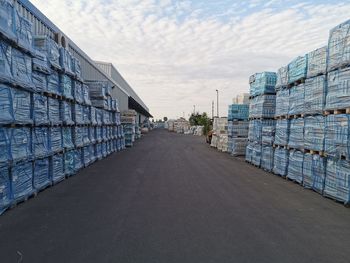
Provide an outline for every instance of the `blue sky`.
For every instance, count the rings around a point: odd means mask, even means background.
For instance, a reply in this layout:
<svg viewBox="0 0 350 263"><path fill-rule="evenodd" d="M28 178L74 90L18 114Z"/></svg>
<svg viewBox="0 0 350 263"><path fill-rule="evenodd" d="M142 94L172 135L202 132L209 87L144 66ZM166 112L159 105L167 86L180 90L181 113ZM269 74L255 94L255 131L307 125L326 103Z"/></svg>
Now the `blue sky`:
<svg viewBox="0 0 350 263"><path fill-rule="evenodd" d="M264 71L274 71L287 64L295 57L306 53L327 44L329 30L338 24L350 18L350 1L310 1L252 0L246 1L208 0L204 1L194 0L61 0L31 0L34 4L56 24L89 55L96 60L112 62L149 107L153 115L157 118L167 116L171 118L180 117L185 112L186 117L193 109L194 104L199 111L211 112L211 102L215 97L215 90L220 89L220 115L227 115L227 105L232 102L232 98L239 93L248 91L248 78L252 73Z"/></svg>

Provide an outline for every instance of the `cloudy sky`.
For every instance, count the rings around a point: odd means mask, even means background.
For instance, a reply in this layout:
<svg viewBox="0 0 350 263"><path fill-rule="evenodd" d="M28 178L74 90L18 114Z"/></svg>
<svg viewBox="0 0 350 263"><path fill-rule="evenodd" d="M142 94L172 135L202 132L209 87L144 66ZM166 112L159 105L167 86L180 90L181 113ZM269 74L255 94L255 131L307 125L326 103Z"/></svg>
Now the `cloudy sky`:
<svg viewBox="0 0 350 263"><path fill-rule="evenodd" d="M328 33L331 28L344 21L350 19L350 1L321 0L305 1L291 0L287 1L275 0L268 1L258 0L241 1L230 0L63 0L30 0L91 57L96 60L112 62L149 107L152 114L157 118L167 116L172 118L182 116L184 111L186 118L196 104L196 110L211 113L211 103L216 97L215 89L220 90L220 115L227 115L227 106L236 94L248 91L248 78L252 73L264 71L276 71L279 67L288 63L295 57L327 44Z"/></svg>

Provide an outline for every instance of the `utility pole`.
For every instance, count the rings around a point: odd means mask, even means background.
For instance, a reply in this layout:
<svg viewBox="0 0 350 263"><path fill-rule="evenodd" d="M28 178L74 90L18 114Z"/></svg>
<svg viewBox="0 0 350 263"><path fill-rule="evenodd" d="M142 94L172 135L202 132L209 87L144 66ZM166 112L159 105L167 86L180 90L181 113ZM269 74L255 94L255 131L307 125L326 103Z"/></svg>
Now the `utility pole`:
<svg viewBox="0 0 350 263"><path fill-rule="evenodd" d="M197 106L193 105L194 109L194 116L196 113L196 107Z"/></svg>
<svg viewBox="0 0 350 263"><path fill-rule="evenodd" d="M217 116L219 119L219 92L216 88L217 98Z"/></svg>
<svg viewBox="0 0 350 263"><path fill-rule="evenodd" d="M214 120L214 101L212 101L212 120Z"/></svg>

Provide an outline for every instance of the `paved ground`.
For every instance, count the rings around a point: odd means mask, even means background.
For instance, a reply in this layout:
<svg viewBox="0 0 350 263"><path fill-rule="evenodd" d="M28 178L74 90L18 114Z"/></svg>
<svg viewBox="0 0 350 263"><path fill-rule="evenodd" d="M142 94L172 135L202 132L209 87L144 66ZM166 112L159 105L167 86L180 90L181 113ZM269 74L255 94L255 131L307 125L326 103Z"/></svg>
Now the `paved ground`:
<svg viewBox="0 0 350 263"><path fill-rule="evenodd" d="M349 250L350 238L350 210L311 191L276 176L264 172L243 162L210 148L203 142L203 138L173 134L163 131L154 131L136 144L134 148L115 154L83 171L76 176L42 193L37 197L0 217L0 262L94 262L151 263L186 262L191 263L260 262L309 262L350 262Z"/></svg>

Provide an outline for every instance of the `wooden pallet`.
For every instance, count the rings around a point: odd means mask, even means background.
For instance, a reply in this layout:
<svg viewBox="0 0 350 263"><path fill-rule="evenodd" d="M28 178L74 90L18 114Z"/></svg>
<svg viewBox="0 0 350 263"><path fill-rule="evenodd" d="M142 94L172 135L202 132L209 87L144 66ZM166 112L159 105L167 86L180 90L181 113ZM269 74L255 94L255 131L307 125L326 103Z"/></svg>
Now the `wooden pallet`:
<svg viewBox="0 0 350 263"><path fill-rule="evenodd" d="M304 149L305 154L306 153L309 153L313 155L320 155L321 157L325 157L325 152L323 151L312 150L308 149Z"/></svg>
<svg viewBox="0 0 350 263"><path fill-rule="evenodd" d="M304 76L303 78L299 78L301 79L295 81L292 83L288 84L288 88L293 88L291 87L297 86L301 84L304 84L306 79Z"/></svg>
<svg viewBox="0 0 350 263"><path fill-rule="evenodd" d="M350 114L350 108L344 108L342 109L326 110L325 109L324 114L326 116L331 115L335 114L333 115L346 114Z"/></svg>
<svg viewBox="0 0 350 263"><path fill-rule="evenodd" d="M18 198L19 199L14 200L10 207L10 209L12 209L23 203L24 203L33 198L37 196L38 193L35 190L34 192L26 196Z"/></svg>
<svg viewBox="0 0 350 263"><path fill-rule="evenodd" d="M295 114L291 115L288 115L288 118L291 119L296 119L304 117L301 115L303 114Z"/></svg>
<svg viewBox="0 0 350 263"><path fill-rule="evenodd" d="M280 116L275 116L274 119L277 120L284 120L288 119L288 115L282 115Z"/></svg>
<svg viewBox="0 0 350 263"><path fill-rule="evenodd" d="M281 145L273 144L273 148L284 149L288 149L288 146L286 145Z"/></svg>

